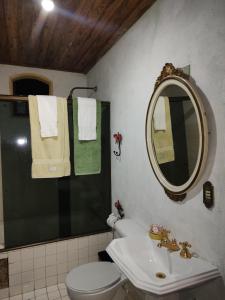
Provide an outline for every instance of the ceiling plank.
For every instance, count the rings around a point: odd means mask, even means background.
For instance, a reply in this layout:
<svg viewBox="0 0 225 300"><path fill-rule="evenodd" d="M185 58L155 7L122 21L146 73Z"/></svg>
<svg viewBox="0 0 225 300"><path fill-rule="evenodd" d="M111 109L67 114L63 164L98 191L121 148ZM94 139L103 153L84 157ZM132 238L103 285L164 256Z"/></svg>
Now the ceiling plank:
<svg viewBox="0 0 225 300"><path fill-rule="evenodd" d="M106 8L103 15L97 20L95 25L87 34L84 40L83 39L82 47L77 48L75 47L71 48L69 53L67 53L68 57L68 61L74 59L74 64L77 65L87 51L92 51L93 44L100 41L101 40L107 38L109 38L116 29L118 25L115 19L115 15L119 15L117 13L122 10L121 9L123 5L124 7L124 0L118 0L114 1L111 1L111 5L108 5L107 10ZM78 55L74 56L74 52L78 52ZM126 6L126 10L128 9Z"/></svg>
<svg viewBox="0 0 225 300"><path fill-rule="evenodd" d="M53 12L48 14L43 11L39 0L0 0L0 36L1 40L0 49L0 63L11 64L76 72L86 73L116 42L137 20L154 2L153 0L55 0L56 8Z"/></svg>
<svg viewBox="0 0 225 300"><path fill-rule="evenodd" d="M74 19L70 34L68 35L67 40L64 45L61 45L61 56L58 64L64 65L64 61L69 61L71 51L73 54L71 58L71 62L76 63L72 60L80 56L80 52L83 47L85 41L91 33L97 22L100 18L109 5L110 1L94 0L96 1L92 1L92 6L91 4L87 10L87 6L82 5L82 9L75 11L73 15Z"/></svg>
<svg viewBox="0 0 225 300"><path fill-rule="evenodd" d="M17 5L16 0L11 0L13 1L5 1L4 4L5 13L6 17L5 16L6 33L8 37L8 45L7 49L9 56L9 58L12 63L16 63L17 62L19 58L18 47L18 33L17 16L17 12L18 8Z"/></svg>
<svg viewBox="0 0 225 300"><path fill-rule="evenodd" d="M138 1L138 3L134 8L122 21L118 27L118 29L109 37L110 38L105 40L99 41L99 44L94 45L93 44L91 58L90 55L90 51L87 51L86 54L77 65L77 69L82 69L86 74L97 62L123 35L143 14L155 1L156 0L145 0L143 1ZM137 6L138 4L138 8L137 10Z"/></svg>
<svg viewBox="0 0 225 300"><path fill-rule="evenodd" d="M0 1L0 28L3 30L0 30L0 38L1 42L0 51L0 60L8 62L9 57L8 56L8 52L7 54L8 49L7 49L9 44L8 39L8 35L6 31L4 30L6 26L6 19L5 8L4 1Z"/></svg>

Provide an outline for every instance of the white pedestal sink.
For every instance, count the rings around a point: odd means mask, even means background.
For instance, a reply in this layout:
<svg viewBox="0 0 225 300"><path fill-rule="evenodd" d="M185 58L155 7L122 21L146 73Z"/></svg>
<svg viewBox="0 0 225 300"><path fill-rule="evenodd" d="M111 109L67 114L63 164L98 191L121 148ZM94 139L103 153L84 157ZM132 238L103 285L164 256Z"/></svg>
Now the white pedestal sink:
<svg viewBox="0 0 225 300"><path fill-rule="evenodd" d="M116 239L113 240L106 249L108 253L121 270L124 273L134 286L148 292L159 295L163 295L200 284L204 282L221 276L217 268L213 265L204 260L197 258L185 259L180 257L179 252L170 253L164 248L157 248L157 241L153 241L147 236L134 236L132 237L128 237ZM158 278L156 273L163 273L166 278Z"/></svg>

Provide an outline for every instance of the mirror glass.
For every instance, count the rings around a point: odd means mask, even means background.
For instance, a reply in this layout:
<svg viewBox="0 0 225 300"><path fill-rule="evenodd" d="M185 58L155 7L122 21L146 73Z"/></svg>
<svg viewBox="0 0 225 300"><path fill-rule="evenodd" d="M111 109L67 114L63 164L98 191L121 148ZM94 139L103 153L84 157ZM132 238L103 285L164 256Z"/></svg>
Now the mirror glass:
<svg viewBox="0 0 225 300"><path fill-rule="evenodd" d="M152 139L155 158L157 162L161 172L168 182L173 185L178 186L185 184L191 176L196 166L199 152L199 146L200 140L198 122L197 117L193 103L185 90L178 86L173 84L171 84L163 89L155 102L155 106L153 111L152 126Z"/></svg>

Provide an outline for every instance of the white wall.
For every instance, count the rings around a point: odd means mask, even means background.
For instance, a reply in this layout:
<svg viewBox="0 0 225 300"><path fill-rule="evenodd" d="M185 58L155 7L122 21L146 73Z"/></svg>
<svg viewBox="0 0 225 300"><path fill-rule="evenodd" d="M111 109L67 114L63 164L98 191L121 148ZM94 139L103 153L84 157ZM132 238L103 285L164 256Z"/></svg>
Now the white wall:
<svg viewBox="0 0 225 300"><path fill-rule="evenodd" d="M57 96L66 97L68 96L71 89L76 86L87 86L87 80L86 75L79 73L66 72L53 70L35 68L23 67L11 65L4 65L0 64L0 94L10 94L9 87L9 83L10 77L25 73L30 73L46 77L53 82L53 94ZM79 94L81 95L81 91Z"/></svg>
<svg viewBox="0 0 225 300"><path fill-rule="evenodd" d="M188 240L193 246L193 250L217 265L224 274L225 252L225 237L224 233L225 223L225 113L225 4L225 0L158 0L144 15L97 64L88 74L89 84L98 84L98 98L111 101L111 125L112 133L119 131L123 134L122 154L121 161L112 156L112 197L113 201L120 199L125 208L126 217L132 217L147 226L154 222L161 223L168 226L180 241ZM189 193L185 202L176 203L168 199L155 177L148 161L145 142L145 118L149 99L153 91L155 81L163 66L167 62L171 62L177 67L182 67L191 64L191 74L200 90L207 113L210 136L209 156L206 169L203 178L194 191ZM202 203L202 183L207 180L211 180L215 187L215 207L208 211ZM114 150L114 143L112 139L112 147Z"/></svg>

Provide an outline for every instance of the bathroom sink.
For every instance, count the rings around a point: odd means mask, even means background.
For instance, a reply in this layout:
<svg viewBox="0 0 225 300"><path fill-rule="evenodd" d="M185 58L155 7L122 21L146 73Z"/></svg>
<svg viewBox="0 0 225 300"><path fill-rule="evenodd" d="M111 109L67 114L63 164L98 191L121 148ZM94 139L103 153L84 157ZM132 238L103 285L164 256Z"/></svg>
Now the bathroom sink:
<svg viewBox="0 0 225 300"><path fill-rule="evenodd" d="M178 252L169 253L167 249L157 247L157 241L153 241L147 236L132 236L134 237L129 237L114 239L109 245L106 250L111 257L121 270L133 284L135 286L140 289L156 294L161 295L169 293L193 286L198 284L220 276L218 268L204 260L197 258L185 259L181 257Z"/></svg>

